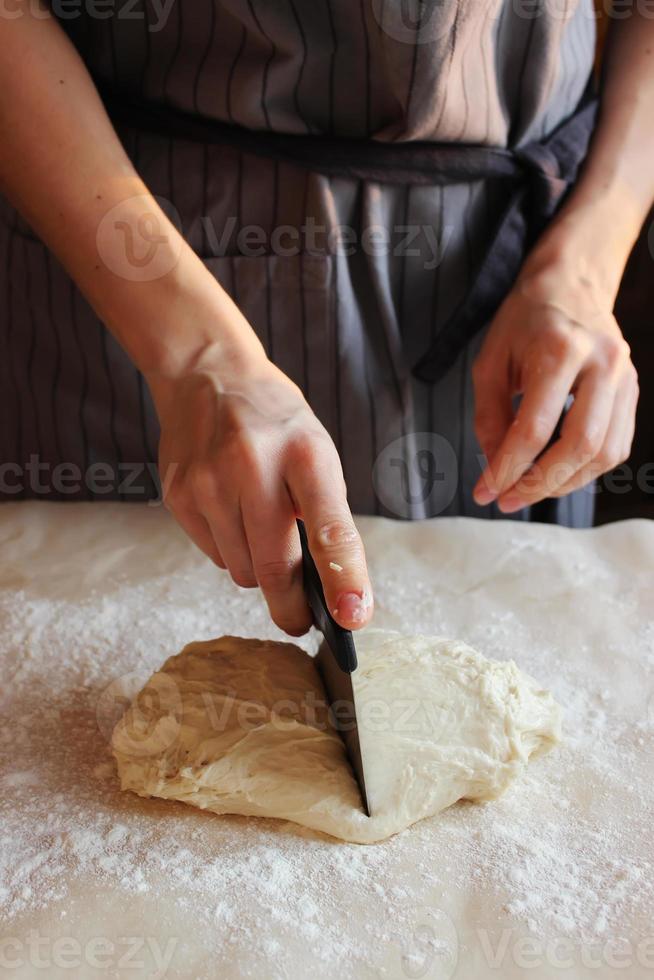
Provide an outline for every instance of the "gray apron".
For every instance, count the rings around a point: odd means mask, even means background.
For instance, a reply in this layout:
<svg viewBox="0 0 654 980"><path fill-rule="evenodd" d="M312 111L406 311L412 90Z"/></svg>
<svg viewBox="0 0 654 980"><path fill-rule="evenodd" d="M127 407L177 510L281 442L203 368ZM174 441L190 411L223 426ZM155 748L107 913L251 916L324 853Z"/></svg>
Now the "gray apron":
<svg viewBox="0 0 654 980"><path fill-rule="evenodd" d="M140 9L141 19L90 20L85 16L63 23L102 89L144 108L143 117L116 118L118 131L136 167L154 193L173 205L185 237L245 313L273 360L297 382L334 439L343 463L352 509L410 518L449 514L496 517L495 507L477 508L470 496L482 465L474 433L470 367L484 332L473 332L448 354L446 371L415 372L464 303L507 206L506 188L501 179L468 177L434 185L394 184L351 173L324 173L290 159L264 155L243 147L146 125L147 108L269 133L395 143L453 143L515 151L542 141L573 113L587 84L594 54L594 23L590 1L525 14L513 1L422 6L412 22L399 0L305 4L297 0L212 0L185 8L178 0L162 24L150 3ZM7 205L0 216L0 280L2 332L7 351L2 381L2 459L27 466L36 456L40 480L11 473L0 490L5 496L139 500L154 495L157 430L156 419L144 382L51 255ZM546 518L580 527L592 521L592 495L583 490L553 504ZM78 491L51 476L64 461L85 471L106 464L105 481L82 479ZM542 519L542 512L519 514L518 519ZM247 228L258 228L254 248Z"/></svg>

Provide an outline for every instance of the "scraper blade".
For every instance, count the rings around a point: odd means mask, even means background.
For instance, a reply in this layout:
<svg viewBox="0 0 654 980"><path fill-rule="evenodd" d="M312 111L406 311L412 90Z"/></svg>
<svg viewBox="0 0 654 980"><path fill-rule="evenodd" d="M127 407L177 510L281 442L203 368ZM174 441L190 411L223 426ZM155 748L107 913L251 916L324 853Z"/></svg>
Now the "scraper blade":
<svg viewBox="0 0 654 980"><path fill-rule="evenodd" d="M370 816L358 729L352 675L357 666L357 658L352 632L341 627L332 617L327 607L321 581L309 549L304 522L297 520L302 549L304 586L316 627L322 632L324 638L316 658L316 662L322 678L330 704L330 715L334 725L343 739L348 757L359 786L365 813Z"/></svg>

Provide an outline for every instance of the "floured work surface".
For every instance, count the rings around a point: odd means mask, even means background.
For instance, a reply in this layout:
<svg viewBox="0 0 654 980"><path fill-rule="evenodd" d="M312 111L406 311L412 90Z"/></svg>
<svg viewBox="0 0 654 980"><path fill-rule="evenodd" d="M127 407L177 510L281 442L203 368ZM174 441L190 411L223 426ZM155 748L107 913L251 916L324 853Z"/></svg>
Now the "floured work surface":
<svg viewBox="0 0 654 980"><path fill-rule="evenodd" d="M512 659L553 693L564 710L564 744L537 762L498 800L486 805L461 803L374 848L342 843L296 826L258 818L210 817L187 806L121 793L107 739L126 703L159 665L189 642L228 633L280 639L257 593L240 591L196 552L162 510L145 506L13 504L1 508L0 659L2 686L0 909L5 963L11 977L132 976L162 975L183 978L332 976L336 968L343 977L650 977L654 971L654 846L650 827L654 801L654 529L648 521L629 522L591 531L456 519L409 524L361 519L376 590L376 626L460 638L496 660Z"/></svg>

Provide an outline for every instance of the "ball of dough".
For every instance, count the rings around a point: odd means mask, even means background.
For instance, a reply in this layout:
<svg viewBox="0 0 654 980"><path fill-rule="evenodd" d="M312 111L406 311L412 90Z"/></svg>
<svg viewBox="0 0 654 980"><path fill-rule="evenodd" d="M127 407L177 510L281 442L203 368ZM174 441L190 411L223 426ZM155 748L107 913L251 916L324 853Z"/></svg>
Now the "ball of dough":
<svg viewBox="0 0 654 980"><path fill-rule="evenodd" d="M356 634L359 667L353 676L360 738L371 817L365 816L341 738L331 723L321 679L312 658L294 644L229 637L189 644L150 679L114 731L113 742L122 788L142 795L178 800L215 812L283 818L352 842L371 843L388 837L462 799L489 800L499 796L520 773L530 757L548 751L560 738L560 711L551 696L512 662L493 662L462 642L370 629Z"/></svg>

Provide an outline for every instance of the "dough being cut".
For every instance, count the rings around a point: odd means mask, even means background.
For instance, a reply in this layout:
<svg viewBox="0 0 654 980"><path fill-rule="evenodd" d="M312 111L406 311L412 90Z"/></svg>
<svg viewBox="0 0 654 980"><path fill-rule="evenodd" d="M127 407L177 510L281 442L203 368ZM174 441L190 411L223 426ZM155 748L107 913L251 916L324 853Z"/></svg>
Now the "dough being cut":
<svg viewBox="0 0 654 980"><path fill-rule="evenodd" d="M363 762L372 817L362 811L358 787L347 761L341 737L331 726L321 679L312 658L295 645L230 637L190 644L155 673L115 729L112 742L123 789L139 794L178 800L215 812L283 818L352 842L371 843L388 837L462 799L486 801L499 796L523 769L529 758L549 750L560 738L560 711L552 697L511 662L493 662L462 642L369 629L356 635L359 668L353 675Z"/></svg>

